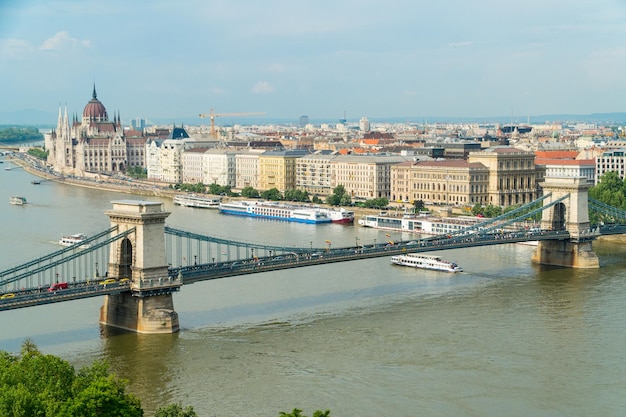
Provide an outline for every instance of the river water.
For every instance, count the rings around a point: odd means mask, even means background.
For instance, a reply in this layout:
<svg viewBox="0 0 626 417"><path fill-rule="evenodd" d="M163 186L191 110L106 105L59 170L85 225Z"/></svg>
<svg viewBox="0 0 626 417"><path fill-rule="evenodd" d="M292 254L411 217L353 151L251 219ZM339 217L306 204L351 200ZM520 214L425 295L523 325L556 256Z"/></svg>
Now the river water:
<svg viewBox="0 0 626 417"><path fill-rule="evenodd" d="M229 278L186 286L173 297L182 330L175 335L141 335L115 332L98 327L98 314L101 297L0 313L0 350L16 352L25 338L31 338L43 352L62 356L78 368L101 358L109 362L113 371L130 382L130 390L140 398L148 416L159 406L175 402L193 406L199 416L274 416L297 407L309 416L317 409L330 409L333 416L446 416L621 416L626 414L626 326L623 313L626 309L626 251L621 243L594 242L594 249L602 261L600 270L575 270L532 265L530 246L511 245L440 252L460 264L466 272L449 274L395 267L383 258ZM0 270L58 249L55 243L62 234L83 232L91 235L110 226L104 211L111 208L111 201L130 198L160 201L157 197L145 197L74 187L47 181L32 186L32 176L20 169L0 170ZM353 226L326 225L317 226L237 218L212 211L176 207L163 198L172 227L241 240L323 247L326 239L336 246L387 240L384 232ZM9 205L10 195L24 195L30 204L23 207Z"/></svg>

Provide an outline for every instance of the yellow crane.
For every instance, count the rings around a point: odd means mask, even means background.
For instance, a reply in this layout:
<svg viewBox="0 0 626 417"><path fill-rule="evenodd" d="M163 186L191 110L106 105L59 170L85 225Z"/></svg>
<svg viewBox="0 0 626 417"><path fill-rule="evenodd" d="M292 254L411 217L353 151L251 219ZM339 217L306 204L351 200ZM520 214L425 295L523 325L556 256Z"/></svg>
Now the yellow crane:
<svg viewBox="0 0 626 417"><path fill-rule="evenodd" d="M260 116L265 115L265 112L245 112L223 113L215 113L213 108L209 113L205 113L199 114L199 118L205 118L209 117L210 119L211 134L211 138L216 139L215 124L215 117L229 117L252 116Z"/></svg>

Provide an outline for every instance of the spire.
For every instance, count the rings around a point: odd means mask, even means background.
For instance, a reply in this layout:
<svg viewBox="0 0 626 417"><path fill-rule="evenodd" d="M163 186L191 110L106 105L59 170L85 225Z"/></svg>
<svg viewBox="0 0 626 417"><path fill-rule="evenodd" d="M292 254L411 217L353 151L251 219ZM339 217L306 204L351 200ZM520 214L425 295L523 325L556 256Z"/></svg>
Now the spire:
<svg viewBox="0 0 626 417"><path fill-rule="evenodd" d="M96 89L95 85L95 81L94 83L93 88L92 98L95 99L97 99Z"/></svg>

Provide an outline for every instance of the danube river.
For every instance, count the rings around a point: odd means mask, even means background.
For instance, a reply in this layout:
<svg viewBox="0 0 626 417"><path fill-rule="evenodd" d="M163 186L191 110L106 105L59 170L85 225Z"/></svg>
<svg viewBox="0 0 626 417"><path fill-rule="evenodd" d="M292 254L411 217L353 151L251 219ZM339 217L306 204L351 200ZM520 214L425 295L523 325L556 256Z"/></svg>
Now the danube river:
<svg viewBox="0 0 626 417"><path fill-rule="evenodd" d="M130 382L130 388L141 400L148 416L156 407L174 402L193 406L200 416L275 416L298 406L309 416L317 409L329 409L334 417L425 416L434 417L489 416L621 416L626 414L626 266L623 244L596 241L593 245L601 260L600 270L575 270L537 266L531 263L532 246L509 245L442 252L446 258L457 261L466 271L456 275L395 267L383 258L230 278L185 286L173 298L181 323L181 332L173 335L110 334L97 325L101 297L0 313L0 350L17 351L25 338L31 338L43 352L62 356L78 368L101 358L109 362L113 371ZM0 170L0 270L55 250L60 235L82 232L92 234L110 226L105 212L113 200L134 198L158 200L154 197L141 197L69 186L48 181L31 185L32 176L20 169ZM337 246L388 240L384 233L355 226L324 225L316 226L237 218L212 211L176 207L163 198L172 227L248 241L323 246L327 239ZM30 203L25 207L8 204L10 195L23 195Z"/></svg>

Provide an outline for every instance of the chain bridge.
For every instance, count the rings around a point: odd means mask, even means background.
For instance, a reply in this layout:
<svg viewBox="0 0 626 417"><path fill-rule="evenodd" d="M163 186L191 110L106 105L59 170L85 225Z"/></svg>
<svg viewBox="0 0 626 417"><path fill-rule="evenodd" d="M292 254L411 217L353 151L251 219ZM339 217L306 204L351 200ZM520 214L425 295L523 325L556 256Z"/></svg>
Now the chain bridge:
<svg viewBox="0 0 626 417"><path fill-rule="evenodd" d="M537 263L579 268L599 268L599 263L591 244L598 236L626 233L626 212L589 198L587 194L588 184L581 178L557 178L543 184L544 196L507 213L450 234L426 237L420 236L408 241L358 242L351 246L332 248L329 241L325 247L308 247L280 246L230 240L203 235L164 225L169 213L162 210L162 203L139 200L121 200L112 202L114 208L104 213L110 217L111 228L92 235L82 242L0 272L0 311L97 296L105 296L100 313L100 323L140 333L171 333L179 330L178 316L174 309L172 295L183 286L202 281L284 269L307 267L323 264L438 250L538 241L538 245L532 260ZM528 228L526 219L541 217L540 228Z"/></svg>

